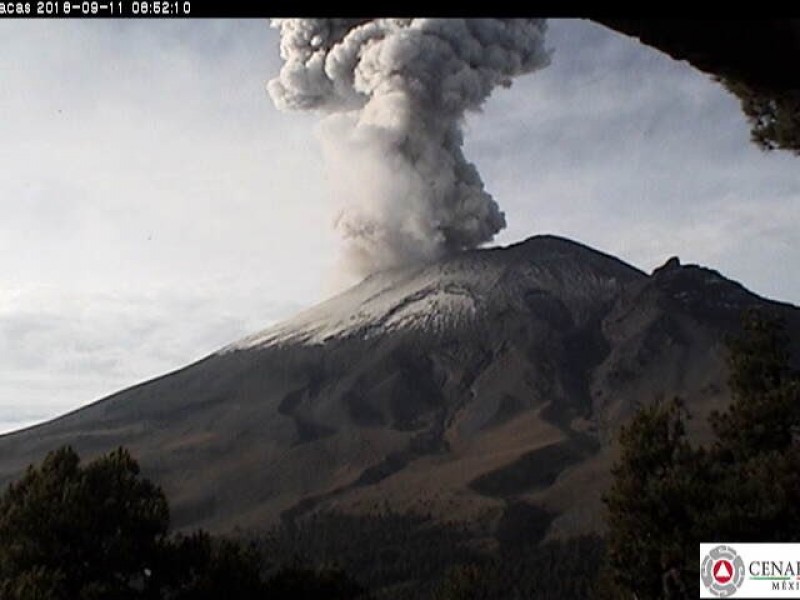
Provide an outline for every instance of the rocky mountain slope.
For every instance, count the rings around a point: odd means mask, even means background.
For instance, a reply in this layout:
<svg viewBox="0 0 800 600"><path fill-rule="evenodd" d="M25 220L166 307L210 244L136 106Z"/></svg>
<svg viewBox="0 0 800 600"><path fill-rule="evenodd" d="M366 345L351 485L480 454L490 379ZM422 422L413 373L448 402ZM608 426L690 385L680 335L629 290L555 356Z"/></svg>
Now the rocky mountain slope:
<svg viewBox="0 0 800 600"><path fill-rule="evenodd" d="M372 276L346 292L264 332L249 337L179 371L124 391L49 423L0 437L0 482L8 481L51 449L69 442L87 457L124 444L139 458L147 475L162 484L171 500L177 526L200 526L219 531L260 526L323 509L357 512L412 509L443 519L468 519L488 532L522 521L549 535L567 535L599 528L600 498L613 456L612 434L640 403L681 394L699 418L727 401L723 335L736 330L742 310L755 305L785 316L795 339L800 339L800 311L795 307L762 299L712 270L670 261L650 276L616 259L569 240L539 235L515 246L463 253L432 264L397 269ZM695 435L704 436L703 417L694 420Z"/></svg>

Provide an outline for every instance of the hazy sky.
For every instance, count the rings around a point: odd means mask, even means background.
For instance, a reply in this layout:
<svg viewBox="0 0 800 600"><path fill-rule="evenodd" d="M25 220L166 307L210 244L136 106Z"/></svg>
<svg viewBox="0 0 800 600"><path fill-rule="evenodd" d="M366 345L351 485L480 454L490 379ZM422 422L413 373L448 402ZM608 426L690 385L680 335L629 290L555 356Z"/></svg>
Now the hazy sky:
<svg viewBox="0 0 800 600"><path fill-rule="evenodd" d="M278 71L277 34L263 21L13 21L0 23L0 432L46 419L195 360L324 298L333 288L337 242L330 226L331 214L313 116L277 112L266 95L265 84ZM700 73L636 42L585 21L551 21L547 45L555 50L552 65L493 95L482 113L468 118L465 150L507 216L509 226L496 240L502 245L544 232L566 236L613 254L648 272L676 253L683 261L709 265L761 295L800 304L800 283L794 267L800 260L800 159L785 153L764 154L749 143L749 130L734 98Z"/></svg>

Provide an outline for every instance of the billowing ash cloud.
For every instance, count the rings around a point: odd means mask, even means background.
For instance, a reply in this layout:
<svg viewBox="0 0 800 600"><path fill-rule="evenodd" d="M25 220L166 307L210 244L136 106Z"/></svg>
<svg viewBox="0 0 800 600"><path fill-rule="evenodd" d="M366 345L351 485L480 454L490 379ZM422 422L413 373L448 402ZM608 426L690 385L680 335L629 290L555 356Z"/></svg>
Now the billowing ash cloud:
<svg viewBox="0 0 800 600"><path fill-rule="evenodd" d="M545 22L541 20L465 19L280 19L272 22L281 32L281 55L285 62L279 76L268 83L269 93L278 108L318 111L326 115L320 128L327 169L341 208L335 224L347 241L346 253L350 266L361 274L404 263L434 258L450 251L474 247L489 240L506 225L504 215L485 188L476 167L464 157L462 125L465 111L478 109L496 86L509 86L513 77L548 65L549 54L544 47Z"/></svg>

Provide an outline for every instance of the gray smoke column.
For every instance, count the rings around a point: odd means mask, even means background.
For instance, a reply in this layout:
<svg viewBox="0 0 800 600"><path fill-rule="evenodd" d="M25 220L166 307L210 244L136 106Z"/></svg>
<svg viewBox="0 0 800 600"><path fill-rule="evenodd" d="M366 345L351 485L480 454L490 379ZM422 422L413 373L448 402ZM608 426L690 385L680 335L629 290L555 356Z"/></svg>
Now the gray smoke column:
<svg viewBox="0 0 800 600"><path fill-rule="evenodd" d="M320 129L327 172L341 206L335 225L346 240L346 255L351 268L362 274L409 262L432 259L451 251L471 248L488 241L506 225L504 215L485 188L476 167L464 157L462 124L466 110L478 110L496 86L509 86L513 77L548 65L550 53L544 49L545 21L528 19L276 19L272 24L281 31L280 53L285 62L278 77L268 83L269 92L278 109L316 111L325 115Z"/></svg>

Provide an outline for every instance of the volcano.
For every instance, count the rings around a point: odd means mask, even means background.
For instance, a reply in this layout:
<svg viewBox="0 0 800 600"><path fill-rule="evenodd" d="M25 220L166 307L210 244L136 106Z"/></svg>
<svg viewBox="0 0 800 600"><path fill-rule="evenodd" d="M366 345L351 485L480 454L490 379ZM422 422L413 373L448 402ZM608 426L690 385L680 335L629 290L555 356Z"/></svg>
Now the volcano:
<svg viewBox="0 0 800 600"><path fill-rule="evenodd" d="M601 496L609 482L615 432L640 404L681 395L693 415L692 436L705 437L706 415L729 402L724 338L738 330L742 312L754 307L785 317L792 340L800 339L800 309L762 298L712 270L671 259L651 275L579 243L552 236L536 236L514 246L464 252L432 263L382 271L336 297L271 328L230 345L185 368L118 393L48 423L0 437L0 483L8 482L55 447L69 443L87 458L123 445L140 461L145 475L162 485L172 505L176 527L203 527L216 532L261 527L323 510L357 513L385 509L423 512L439 519L463 519L497 528L512 513L534 516L546 535L570 535L600 529Z"/></svg>

